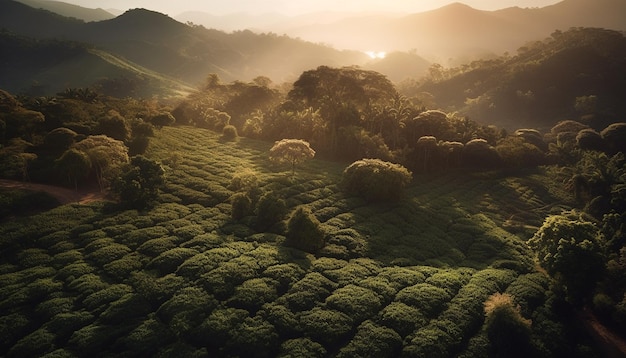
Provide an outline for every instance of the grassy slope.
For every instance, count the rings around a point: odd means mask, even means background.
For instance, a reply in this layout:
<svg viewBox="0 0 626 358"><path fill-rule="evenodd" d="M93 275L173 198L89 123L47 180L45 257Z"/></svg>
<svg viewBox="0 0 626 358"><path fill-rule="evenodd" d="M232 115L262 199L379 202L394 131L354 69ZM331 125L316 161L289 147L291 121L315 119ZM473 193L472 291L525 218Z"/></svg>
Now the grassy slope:
<svg viewBox="0 0 626 358"><path fill-rule="evenodd" d="M337 187L344 165L316 160L305 163L291 179L288 168L273 168L265 158L271 144L242 138L237 142L221 142L213 132L187 128L163 128L147 154L166 163L168 183L159 205L147 212L109 212L100 205L67 205L37 216L34 220L0 225L0 310L7 313L0 323L4 330L0 350L17 355L36 355L57 349L85 354L101 351L108 355L123 352L141 355L160 353L259 355L300 350L296 355L318 352L351 356L380 352L377 356L409 355L444 356L481 350L482 303L492 292L514 292L527 318L542 302L548 281L542 274L534 273L528 251L522 239L502 227L521 218L523 224L538 225L550 210L560 210L558 199L542 188L540 174L510 177L464 174L416 178L404 201L394 204L368 205L362 199L344 196ZM263 192L274 191L283 195L290 209L303 204L310 206L328 234L330 244L316 256L281 246L281 235L256 232L251 226L254 216L235 222L230 219L229 186L233 174L244 170L255 171ZM521 227L518 232L524 238L530 232Z"/></svg>

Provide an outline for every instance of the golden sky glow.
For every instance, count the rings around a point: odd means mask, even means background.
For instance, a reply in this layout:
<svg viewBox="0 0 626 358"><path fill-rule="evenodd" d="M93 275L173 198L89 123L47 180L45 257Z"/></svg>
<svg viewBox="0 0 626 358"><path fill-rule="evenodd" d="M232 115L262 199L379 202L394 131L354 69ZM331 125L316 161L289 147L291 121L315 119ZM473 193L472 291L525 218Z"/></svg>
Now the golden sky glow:
<svg viewBox="0 0 626 358"><path fill-rule="evenodd" d="M411 13L426 11L438 8L454 2L449 0L307 0L175 0L63 0L65 2L91 8L116 9L124 11L130 8L145 8L165 13L171 16L175 16L186 11L201 11L219 15L240 12L247 12L255 14L272 13L279 13L290 15L322 11L346 11L350 12L377 11ZM522 7L541 7L557 3L560 0L465 0L460 1L477 9L484 10L493 10L515 6Z"/></svg>

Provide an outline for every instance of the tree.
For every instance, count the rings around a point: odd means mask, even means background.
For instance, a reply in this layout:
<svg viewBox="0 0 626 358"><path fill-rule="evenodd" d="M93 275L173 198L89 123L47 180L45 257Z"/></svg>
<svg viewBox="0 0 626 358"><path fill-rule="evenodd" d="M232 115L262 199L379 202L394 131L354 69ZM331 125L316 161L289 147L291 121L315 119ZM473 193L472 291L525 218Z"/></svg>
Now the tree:
<svg viewBox="0 0 626 358"><path fill-rule="evenodd" d="M66 150L73 144L74 144L77 133L70 129L64 127L60 127L55 129L51 131L45 136L44 141L47 147L58 153L64 152Z"/></svg>
<svg viewBox="0 0 626 358"><path fill-rule="evenodd" d="M150 123L152 123L156 128L160 129L165 126L169 126L173 125L176 121L175 117L170 113L168 112L164 112L166 113L161 113L150 118Z"/></svg>
<svg viewBox="0 0 626 358"><path fill-rule="evenodd" d="M601 277L604 269L603 238L599 230L593 223L577 218L573 218L563 215L554 215L548 217L540 228L528 242L529 246L535 251L540 265L552 276L561 281L567 293L567 297L572 304L579 305L584 303L586 299L590 297L597 281Z"/></svg>
<svg viewBox="0 0 626 358"><path fill-rule="evenodd" d="M107 115L101 118L97 127L96 130L97 133L106 135L117 140L124 141L128 140L130 136L130 129L127 123L125 118L120 115L117 111L111 110Z"/></svg>
<svg viewBox="0 0 626 358"><path fill-rule="evenodd" d="M128 163L128 150L124 143L104 135L90 136L79 142L74 144L74 148L85 153L89 158L101 191L104 191L109 184L111 179L113 179L122 165Z"/></svg>
<svg viewBox="0 0 626 358"><path fill-rule="evenodd" d="M308 252L315 252L323 247L325 243L324 233L321 229L319 220L314 216L308 207L302 206L298 206L292 214L288 221L287 226L286 239L285 244Z"/></svg>
<svg viewBox="0 0 626 358"><path fill-rule="evenodd" d="M256 206L257 220L257 229L265 230L284 219L287 213L287 208L285 200L272 192L264 194L259 200Z"/></svg>
<svg viewBox="0 0 626 358"><path fill-rule="evenodd" d="M292 170L292 176L295 172L295 166L307 160L312 159L315 155L315 151L311 148L309 143L303 140L297 139L283 139L274 143L274 145L270 150L270 160L278 164L287 163L291 164Z"/></svg>
<svg viewBox="0 0 626 358"><path fill-rule="evenodd" d="M400 198L403 190L412 180L412 174L403 166L378 159L363 159L353 163L343 171L342 186L349 194L362 196L368 200L375 201L396 200Z"/></svg>
<svg viewBox="0 0 626 358"><path fill-rule="evenodd" d="M142 209L151 204L158 196L160 189L165 183L164 171L160 164L141 155L138 155L131 158L130 163L123 168L122 173L119 178L115 181L112 189L118 195L122 202L127 204L132 207Z"/></svg>
<svg viewBox="0 0 626 358"><path fill-rule="evenodd" d="M76 149L67 149L60 158L55 161L56 167L65 173L69 182L73 183L75 190L77 190L78 184L78 180L87 176L91 168L91 163L87 154Z"/></svg>
<svg viewBox="0 0 626 358"><path fill-rule="evenodd" d="M531 328L531 322L522 316L520 310L520 306L515 304L512 296L508 294L495 293L488 298L484 305L485 317L485 326L489 340L491 344L491 357L524 357L533 356L530 343Z"/></svg>

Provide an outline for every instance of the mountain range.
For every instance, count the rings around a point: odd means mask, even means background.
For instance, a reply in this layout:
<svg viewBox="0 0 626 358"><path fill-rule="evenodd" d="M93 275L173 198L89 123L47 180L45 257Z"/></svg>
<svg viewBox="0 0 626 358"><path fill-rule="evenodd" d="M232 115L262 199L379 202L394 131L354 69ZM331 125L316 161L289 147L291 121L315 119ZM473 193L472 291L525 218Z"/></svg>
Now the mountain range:
<svg viewBox="0 0 626 358"><path fill-rule="evenodd" d="M176 91L199 85L209 73L216 73L223 81L248 80L265 75L276 82L293 81L304 71L321 65L336 66L357 65L383 73L395 82L424 75L433 61L447 65L457 65L481 58L495 57L507 51L513 52L528 43L546 38L557 29L586 26L626 31L626 0L565 0L554 5L541 8L511 8L495 11L480 11L458 2L432 11L407 15L369 13L365 14L327 13L290 17L273 14L258 17L243 13L218 16L202 13L183 13L175 19L147 9L134 9L117 16L101 9L88 9L56 1L40 0L0 0L0 28L15 48L31 48L45 41L80 43L92 63L88 66L101 71L79 71L71 74L76 77L82 76L80 84L102 81L115 81L130 74L144 82L160 82L162 87L178 83ZM50 82L50 78L64 78L64 70L81 68L68 66L66 62L23 61L4 50L0 57L4 74L0 79L0 88L19 92L35 86L52 90L79 82ZM370 59L364 51L387 52L386 58ZM83 57L73 57L72 62L78 65ZM19 38L27 42L16 47Z"/></svg>

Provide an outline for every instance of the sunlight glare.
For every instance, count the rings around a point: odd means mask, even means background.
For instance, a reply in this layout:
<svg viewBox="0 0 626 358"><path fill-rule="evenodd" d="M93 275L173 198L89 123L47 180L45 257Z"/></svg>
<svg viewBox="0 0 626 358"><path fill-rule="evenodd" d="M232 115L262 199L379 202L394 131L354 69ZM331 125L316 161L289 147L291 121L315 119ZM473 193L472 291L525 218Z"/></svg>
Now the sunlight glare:
<svg viewBox="0 0 626 358"><path fill-rule="evenodd" d="M386 52L382 51L367 51L365 52L370 58L375 59L381 59L385 58L386 54Z"/></svg>

